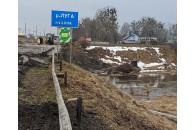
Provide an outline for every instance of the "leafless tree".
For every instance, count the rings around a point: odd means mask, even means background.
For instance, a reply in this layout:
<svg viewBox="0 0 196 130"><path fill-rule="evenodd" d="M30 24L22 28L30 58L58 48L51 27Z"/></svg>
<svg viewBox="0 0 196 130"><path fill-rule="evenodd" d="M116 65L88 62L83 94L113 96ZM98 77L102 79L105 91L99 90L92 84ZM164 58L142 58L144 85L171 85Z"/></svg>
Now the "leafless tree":
<svg viewBox="0 0 196 130"><path fill-rule="evenodd" d="M131 29L131 25L129 23L125 22L122 26L120 30L121 39L122 38L124 37L132 31Z"/></svg>

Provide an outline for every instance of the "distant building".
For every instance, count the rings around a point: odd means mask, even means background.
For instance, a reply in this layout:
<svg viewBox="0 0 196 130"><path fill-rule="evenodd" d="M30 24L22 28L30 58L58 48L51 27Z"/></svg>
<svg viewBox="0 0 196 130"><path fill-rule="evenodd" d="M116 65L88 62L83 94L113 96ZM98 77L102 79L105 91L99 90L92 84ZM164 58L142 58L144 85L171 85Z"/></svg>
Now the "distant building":
<svg viewBox="0 0 196 130"><path fill-rule="evenodd" d="M25 37L25 35L23 34L18 34L18 37Z"/></svg>
<svg viewBox="0 0 196 130"><path fill-rule="evenodd" d="M109 42L100 42L94 41L89 43L92 45L109 45Z"/></svg>
<svg viewBox="0 0 196 130"><path fill-rule="evenodd" d="M18 36L24 37L26 35L23 33L18 33Z"/></svg>
<svg viewBox="0 0 196 130"><path fill-rule="evenodd" d="M118 42L121 44L129 44L140 43L149 44L150 42L150 44L154 42L157 42L157 38L155 37L139 37L139 36L135 34L131 34L126 36L122 39L123 40Z"/></svg>
<svg viewBox="0 0 196 130"><path fill-rule="evenodd" d="M153 41L157 41L157 38L155 37L140 37L140 41L150 42Z"/></svg>
<svg viewBox="0 0 196 130"><path fill-rule="evenodd" d="M168 36L167 39L167 43L177 43L177 36Z"/></svg>
<svg viewBox="0 0 196 130"><path fill-rule="evenodd" d="M79 41L83 41L90 42L93 40L90 38L85 37L81 37L80 36Z"/></svg>
<svg viewBox="0 0 196 130"><path fill-rule="evenodd" d="M123 44L136 43L140 43L140 39L139 36L138 36L135 34L131 34L126 36L122 39L123 40L118 43Z"/></svg>
<svg viewBox="0 0 196 130"><path fill-rule="evenodd" d="M140 43L143 44L148 44L157 45L158 43L158 41L156 37L140 37Z"/></svg>

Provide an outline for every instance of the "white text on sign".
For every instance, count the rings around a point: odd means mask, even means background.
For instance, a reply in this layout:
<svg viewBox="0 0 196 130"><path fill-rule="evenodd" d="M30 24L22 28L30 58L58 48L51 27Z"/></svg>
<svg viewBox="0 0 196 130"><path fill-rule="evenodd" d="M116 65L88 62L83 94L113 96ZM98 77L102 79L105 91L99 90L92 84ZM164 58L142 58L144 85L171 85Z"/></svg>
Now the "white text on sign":
<svg viewBox="0 0 196 130"><path fill-rule="evenodd" d="M60 14L56 14L56 18L74 18L74 15L72 14L66 14L62 13Z"/></svg>

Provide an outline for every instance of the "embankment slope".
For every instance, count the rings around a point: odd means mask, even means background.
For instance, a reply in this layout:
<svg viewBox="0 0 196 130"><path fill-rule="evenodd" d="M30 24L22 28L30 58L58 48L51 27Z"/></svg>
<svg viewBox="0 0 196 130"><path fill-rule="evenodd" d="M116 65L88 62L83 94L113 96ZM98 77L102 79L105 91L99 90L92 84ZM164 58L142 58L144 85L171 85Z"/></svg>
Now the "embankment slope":
<svg viewBox="0 0 196 130"><path fill-rule="evenodd" d="M102 78L73 64L71 66L68 62L63 62L63 69L61 72L67 71L68 75L68 87L63 86L63 79L59 79L61 88L63 95L64 100L71 98L82 97L83 101L83 108L81 126L81 130L101 130L126 130L130 129L135 130L173 130L177 129L176 123L169 120L164 117L156 116L146 110L145 107L139 104L132 98L124 93L119 89L114 86L109 82ZM31 68L26 74L19 87L19 129L48 129L52 128L53 130L58 129L58 111L56 103L55 94L55 90L53 84L51 70L51 66L47 67L41 67ZM68 109L71 118L73 130L77 130L77 126L72 118L73 113L73 109L68 105ZM56 68L58 74L59 67L60 66L56 65L57 69Z"/></svg>

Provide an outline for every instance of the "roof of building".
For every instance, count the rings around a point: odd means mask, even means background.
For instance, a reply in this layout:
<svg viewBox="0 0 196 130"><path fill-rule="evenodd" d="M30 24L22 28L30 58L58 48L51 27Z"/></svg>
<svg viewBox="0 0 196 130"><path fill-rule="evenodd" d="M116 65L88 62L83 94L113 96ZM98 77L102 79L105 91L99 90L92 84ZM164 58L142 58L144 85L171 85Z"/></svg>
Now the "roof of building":
<svg viewBox="0 0 196 130"><path fill-rule="evenodd" d="M127 35L122 39L125 40L132 36L138 36L135 34L130 34L128 35Z"/></svg>
<svg viewBox="0 0 196 130"><path fill-rule="evenodd" d="M168 35L167 40L177 40L177 36L169 36Z"/></svg>
<svg viewBox="0 0 196 130"><path fill-rule="evenodd" d="M88 37L81 37L80 36L79 41L83 41L90 42L92 41L92 39Z"/></svg>

